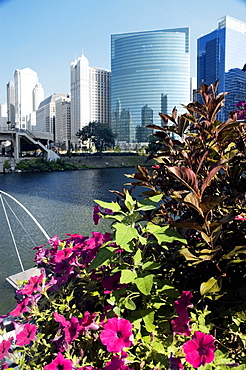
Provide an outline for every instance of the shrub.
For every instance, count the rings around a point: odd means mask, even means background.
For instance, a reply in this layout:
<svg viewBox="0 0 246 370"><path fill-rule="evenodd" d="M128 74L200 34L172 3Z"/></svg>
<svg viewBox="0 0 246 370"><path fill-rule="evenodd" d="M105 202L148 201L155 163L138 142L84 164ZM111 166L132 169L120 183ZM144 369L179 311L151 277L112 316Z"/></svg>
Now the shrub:
<svg viewBox="0 0 246 370"><path fill-rule="evenodd" d="M150 126L163 144L163 151L151 155L158 163L150 169L139 167L137 173L127 176L133 179L131 191L116 192L116 202L108 203L97 200L93 217L96 225L102 217L112 219L112 231L103 235L94 231L91 238L75 234L62 241L56 236L49 241L51 248L37 247L35 261L42 275L32 278L19 289L17 307L10 313L14 319L15 331L14 337L0 343L0 356L15 356L14 360L20 363L20 369L89 369L121 370L136 369L188 369L201 367L222 370L233 367L245 369L246 324L245 245L245 150L244 123L237 122L234 116L224 123L216 121L216 115L223 103L224 94L216 95L216 84L201 86L200 91L204 103L190 103L187 108L189 112L177 118L176 109L171 116L162 115L166 127ZM136 186L143 186L147 189L139 200L134 199L133 191ZM180 135L171 140L167 132L173 132ZM172 126L167 126L167 120L172 121Z"/></svg>

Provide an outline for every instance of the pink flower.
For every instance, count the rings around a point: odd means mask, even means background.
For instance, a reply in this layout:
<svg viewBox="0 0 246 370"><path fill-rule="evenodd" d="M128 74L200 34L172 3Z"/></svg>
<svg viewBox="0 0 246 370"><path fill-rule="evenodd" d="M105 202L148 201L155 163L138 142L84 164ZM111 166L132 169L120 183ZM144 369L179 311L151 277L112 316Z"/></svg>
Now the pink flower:
<svg viewBox="0 0 246 370"><path fill-rule="evenodd" d="M110 318L104 326L104 330L101 332L100 337L102 343L107 346L107 351L112 352L117 352L121 351L125 347L130 347L133 342L132 325L129 321L125 319L115 318Z"/></svg>
<svg viewBox="0 0 246 370"><path fill-rule="evenodd" d="M183 312L179 314L180 315L172 320L171 321L172 329L174 334L184 335L186 336L190 336L191 333L189 323L190 320L187 312L185 311L183 311Z"/></svg>
<svg viewBox="0 0 246 370"><path fill-rule="evenodd" d="M119 284L120 279L121 275L121 272L116 272L115 274L111 276L107 276L102 279L102 285L105 290L104 289L104 294L109 294L113 291L120 289L121 287L125 287L127 285L123 284Z"/></svg>
<svg viewBox="0 0 246 370"><path fill-rule="evenodd" d="M37 329L36 325L35 325L27 323L25 324L24 325L24 329L19 332L16 336L16 344L20 346L24 345L28 345L32 340L36 340L36 336L35 336Z"/></svg>
<svg viewBox="0 0 246 370"><path fill-rule="evenodd" d="M127 365L126 367L125 360L128 356L126 352L122 351L120 355L114 356L112 356L112 358L110 362L106 363L105 370L131 370Z"/></svg>
<svg viewBox="0 0 246 370"><path fill-rule="evenodd" d="M96 313L90 314L87 310L84 314L83 318L82 319L81 318L79 322L82 332L85 333L89 330L95 330L99 329L99 325L95 322L95 318L97 315Z"/></svg>
<svg viewBox="0 0 246 370"><path fill-rule="evenodd" d="M189 307L192 308L193 306L193 305L190 301L190 300L193 296L191 292L189 291L182 291L181 297L177 299L174 303L175 311L176 309L177 314L181 313Z"/></svg>
<svg viewBox="0 0 246 370"><path fill-rule="evenodd" d="M30 278L27 284L22 288L17 291L17 294L25 294L29 295L33 293L35 291L42 291L42 287L39 285L42 284L42 283L44 276L42 273L40 276L35 276Z"/></svg>
<svg viewBox="0 0 246 370"><path fill-rule="evenodd" d="M93 208L93 220L95 225L99 225L98 224L101 217L101 215L99 215L100 211L100 207L101 206L97 205Z"/></svg>
<svg viewBox="0 0 246 370"><path fill-rule="evenodd" d="M184 368L182 364L180 359L178 358L173 357L171 353L170 359L169 357L170 365L169 369L171 370L175 370L184 369Z"/></svg>
<svg viewBox="0 0 246 370"><path fill-rule="evenodd" d="M3 340L0 344L0 360L4 358L5 356L9 357L9 351L11 344L11 340Z"/></svg>
<svg viewBox="0 0 246 370"><path fill-rule="evenodd" d="M246 218L241 215L237 215L237 217L236 215L234 219L236 220L245 221L246 221Z"/></svg>
<svg viewBox="0 0 246 370"><path fill-rule="evenodd" d="M197 331L196 331L193 336L191 340L187 341L183 346L183 349L186 355L185 359L189 363L195 368L197 368L202 365L203 366L207 363L211 363L214 359L214 349L215 351L214 339L211 335L202 333L203 332Z"/></svg>
<svg viewBox="0 0 246 370"><path fill-rule="evenodd" d="M60 323L62 327L66 327L69 326L69 321L65 319L65 317L64 316L59 314L56 312L54 312L54 318L56 322Z"/></svg>
<svg viewBox="0 0 246 370"><path fill-rule="evenodd" d="M73 364L71 360L67 359L65 359L63 355L59 352L56 358L49 364L45 366L44 365L44 370L72 370L73 368Z"/></svg>

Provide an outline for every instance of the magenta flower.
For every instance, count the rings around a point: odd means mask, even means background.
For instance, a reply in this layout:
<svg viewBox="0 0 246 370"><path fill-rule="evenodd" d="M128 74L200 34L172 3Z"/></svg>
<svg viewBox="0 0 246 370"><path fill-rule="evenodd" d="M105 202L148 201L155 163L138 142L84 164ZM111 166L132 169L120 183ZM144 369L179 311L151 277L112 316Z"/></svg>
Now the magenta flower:
<svg viewBox="0 0 246 370"><path fill-rule="evenodd" d="M42 291L42 287L39 285L42 284L42 283L44 276L42 273L40 276L35 276L30 278L27 284L22 288L17 291L18 294L25 294L29 295L33 293L35 291Z"/></svg>
<svg viewBox="0 0 246 370"><path fill-rule="evenodd" d="M24 345L28 345L32 340L36 340L36 336L35 336L37 329L36 325L35 325L27 323L23 325L24 327L24 329L19 332L16 336L16 344L20 346Z"/></svg>
<svg viewBox="0 0 246 370"><path fill-rule="evenodd" d="M77 338L79 333L81 329L81 326L79 325L79 321L77 317L73 317L72 315L71 321L70 319L69 325L64 328L65 337L65 341L69 344L70 343Z"/></svg>
<svg viewBox="0 0 246 370"><path fill-rule="evenodd" d="M185 311L183 311L183 312L179 314L180 315L172 320L171 321L172 329L174 334L184 335L186 336L190 336L191 333L189 323L190 320L187 312Z"/></svg>
<svg viewBox="0 0 246 370"><path fill-rule="evenodd" d="M125 319L115 318L110 318L104 326L104 328L100 335L101 342L107 346L107 351L112 352L117 352L121 351L125 347L130 347L133 342L132 325L129 321Z"/></svg>
<svg viewBox="0 0 246 370"><path fill-rule="evenodd" d="M99 329L99 325L95 322L95 319L97 315L96 313L91 314L87 311L86 310L82 319L80 319L79 323L81 327L81 331L84 333L85 333L89 330L95 330Z"/></svg>
<svg viewBox="0 0 246 370"><path fill-rule="evenodd" d="M188 307L192 308L193 306L193 305L190 301L190 300L193 296L191 292L189 291L182 291L180 298L179 298L174 302L174 306L177 313L177 314L181 313L187 309Z"/></svg>
<svg viewBox="0 0 246 370"><path fill-rule="evenodd" d="M11 344L11 340L3 340L0 344L0 360L4 358L5 356L9 357L9 351Z"/></svg>
<svg viewBox="0 0 246 370"><path fill-rule="evenodd" d="M127 365L126 367L125 360L128 356L126 352L122 351L120 355L112 356L112 358L110 362L106 363L105 370L131 370Z"/></svg>
<svg viewBox="0 0 246 370"><path fill-rule="evenodd" d="M191 340L187 341L183 346L183 349L186 355L185 359L189 363L195 368L197 368L202 365L203 366L207 363L211 363L214 359L214 349L215 351L214 339L211 335L202 333L203 332L197 331L196 331L193 336Z"/></svg>
<svg viewBox="0 0 246 370"><path fill-rule="evenodd" d="M178 358L173 357L171 353L170 359L169 357L170 365L169 369L171 370L175 370L184 369L184 368L182 364L180 359Z"/></svg>
<svg viewBox="0 0 246 370"><path fill-rule="evenodd" d="M116 272L115 274L111 276L107 276L102 279L102 285L105 290L104 289L104 294L109 294L113 291L120 289L121 287L125 287L127 285L125 284L119 284L120 279L121 275L121 272Z"/></svg>
<svg viewBox="0 0 246 370"><path fill-rule="evenodd" d="M236 215L234 219L236 220L245 221L246 221L246 218L241 215L237 215L237 217Z"/></svg>
<svg viewBox="0 0 246 370"><path fill-rule="evenodd" d="M98 225L100 218L101 220L101 215L99 214L100 212L100 207L101 206L97 205L95 207L94 205L93 212L93 220L95 225Z"/></svg>
<svg viewBox="0 0 246 370"><path fill-rule="evenodd" d="M44 370L72 370L73 368L73 364L71 360L67 359L65 359L63 355L59 352L56 358L49 364L45 366L44 365Z"/></svg>

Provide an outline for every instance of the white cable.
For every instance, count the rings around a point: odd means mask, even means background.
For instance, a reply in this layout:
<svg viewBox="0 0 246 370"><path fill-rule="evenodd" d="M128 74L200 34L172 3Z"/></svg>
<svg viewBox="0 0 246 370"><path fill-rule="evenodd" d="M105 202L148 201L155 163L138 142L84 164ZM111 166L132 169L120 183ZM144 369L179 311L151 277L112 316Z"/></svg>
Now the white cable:
<svg viewBox="0 0 246 370"><path fill-rule="evenodd" d="M12 230L9 220L6 210L3 200L1 193L0 191L0 196L2 204L2 205L5 215L8 225L10 232L13 242L13 243L15 247L16 253L19 260L20 265L23 272L24 272L24 268L21 260L17 246L15 240Z"/></svg>

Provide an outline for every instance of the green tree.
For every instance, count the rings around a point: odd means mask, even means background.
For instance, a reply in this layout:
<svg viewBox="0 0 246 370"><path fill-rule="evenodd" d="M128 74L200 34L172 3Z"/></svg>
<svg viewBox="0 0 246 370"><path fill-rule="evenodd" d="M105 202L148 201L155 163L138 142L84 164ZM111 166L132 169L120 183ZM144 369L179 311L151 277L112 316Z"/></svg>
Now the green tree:
<svg viewBox="0 0 246 370"><path fill-rule="evenodd" d="M92 142L94 144L97 151L101 152L107 148L114 147L115 141L115 136L112 131L109 127L108 125L99 123L97 122L91 122L86 126L85 126L80 130L78 131L76 135L81 139L82 143L89 142L89 146L90 148Z"/></svg>

